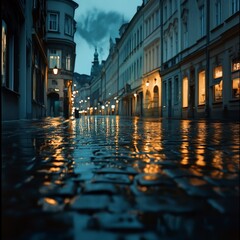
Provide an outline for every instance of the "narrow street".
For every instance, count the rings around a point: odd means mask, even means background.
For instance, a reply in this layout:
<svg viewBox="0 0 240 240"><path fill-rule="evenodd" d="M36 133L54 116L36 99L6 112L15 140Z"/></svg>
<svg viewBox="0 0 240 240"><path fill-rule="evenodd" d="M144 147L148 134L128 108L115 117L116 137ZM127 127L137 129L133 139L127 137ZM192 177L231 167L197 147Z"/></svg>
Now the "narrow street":
<svg viewBox="0 0 240 240"><path fill-rule="evenodd" d="M111 116L82 116L76 119L48 118L41 120L27 120L2 122L2 240L46 240L50 239L101 240L120 240L197 239L238 239L239 235L239 140L239 122L166 119Z"/></svg>

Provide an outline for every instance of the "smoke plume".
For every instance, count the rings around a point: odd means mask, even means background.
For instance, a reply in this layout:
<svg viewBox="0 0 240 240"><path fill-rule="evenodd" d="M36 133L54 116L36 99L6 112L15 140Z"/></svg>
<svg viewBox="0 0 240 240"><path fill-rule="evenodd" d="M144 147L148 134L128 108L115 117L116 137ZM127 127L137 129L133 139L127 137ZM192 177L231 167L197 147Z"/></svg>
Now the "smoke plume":
<svg viewBox="0 0 240 240"><path fill-rule="evenodd" d="M101 47L107 43L109 43L109 38L112 37L113 39L119 36L119 29L122 23L123 23L123 19L120 13L113 11L106 12L95 8L85 13L87 14L80 16L77 23L77 33L88 43L90 47L98 47L98 50L101 55L101 51L102 51L106 50Z"/></svg>

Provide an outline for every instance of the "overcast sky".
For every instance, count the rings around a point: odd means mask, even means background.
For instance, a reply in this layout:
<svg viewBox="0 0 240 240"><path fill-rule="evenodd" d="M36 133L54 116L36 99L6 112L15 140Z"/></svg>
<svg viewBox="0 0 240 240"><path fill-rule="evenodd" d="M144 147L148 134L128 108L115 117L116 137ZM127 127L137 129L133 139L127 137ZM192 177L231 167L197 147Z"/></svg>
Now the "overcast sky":
<svg viewBox="0 0 240 240"><path fill-rule="evenodd" d="M138 6L142 6L142 0L75 0L79 5L75 12L75 19L77 23L77 31L75 35L74 39L76 43L76 55L75 72L82 74L86 74L90 75L94 52L96 46L99 54L99 59L100 63L107 58L109 51L109 40L111 36L113 40L114 39L119 36L119 29L122 23L130 21L136 12Z"/></svg>

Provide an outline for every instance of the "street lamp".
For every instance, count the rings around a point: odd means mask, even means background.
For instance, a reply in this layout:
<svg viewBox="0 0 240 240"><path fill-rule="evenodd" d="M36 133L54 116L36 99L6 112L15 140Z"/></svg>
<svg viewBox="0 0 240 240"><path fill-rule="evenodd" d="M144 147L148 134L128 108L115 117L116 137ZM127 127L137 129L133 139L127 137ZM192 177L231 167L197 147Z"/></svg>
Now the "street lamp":
<svg viewBox="0 0 240 240"><path fill-rule="evenodd" d="M58 74L58 69L56 65L55 66L53 69L53 74L56 75Z"/></svg>
<svg viewBox="0 0 240 240"><path fill-rule="evenodd" d="M148 88L149 84L149 81L147 80L146 85Z"/></svg>

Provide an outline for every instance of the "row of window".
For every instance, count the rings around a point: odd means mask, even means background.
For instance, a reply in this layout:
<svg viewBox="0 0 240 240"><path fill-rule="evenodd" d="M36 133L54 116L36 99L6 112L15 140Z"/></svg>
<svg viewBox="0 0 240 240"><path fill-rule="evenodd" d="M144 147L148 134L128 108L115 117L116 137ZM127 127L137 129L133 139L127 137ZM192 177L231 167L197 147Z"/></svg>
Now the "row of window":
<svg viewBox="0 0 240 240"><path fill-rule="evenodd" d="M123 62L132 52L136 47L140 45L140 44L143 40L143 35L142 24L136 31L136 32L132 34L132 35L126 42L123 48L123 50L120 54L120 61Z"/></svg>
<svg viewBox="0 0 240 240"><path fill-rule="evenodd" d="M167 59L173 55L176 49L176 54L178 51L178 36L177 29L178 29L177 25L172 29L171 29L170 33L165 32L164 41L165 49L164 53L165 55L165 59ZM200 4L199 9L199 13L195 13L199 15L198 21L200 21L195 23L199 25L199 32L200 36L198 37L203 37L206 33L206 13L205 6ZM182 17L183 31L183 40L182 38L183 43L182 47L187 49L189 42L189 36L188 31L189 33L188 15L188 11L183 11ZM222 23L222 17L223 13L222 4L221 0L216 0L215 3L213 11L213 26L217 26ZM175 6L171 1L165 2L164 13L164 22L167 21L167 17L174 13L174 12L176 8L176 4L175 0ZM238 11L239 11L240 7L240 5L239 0L231 0L230 5L230 9L229 13L232 15ZM170 8L169 12L168 8ZM170 51L167 50L169 49ZM175 45L175 49L174 48Z"/></svg>
<svg viewBox="0 0 240 240"><path fill-rule="evenodd" d="M160 10L158 9L156 10L152 13L150 17L148 17L145 21L145 28L146 32L145 33L145 37L146 37L152 33L160 24Z"/></svg>
<svg viewBox="0 0 240 240"><path fill-rule="evenodd" d="M134 80L140 78L142 74L142 57L141 57L138 59L122 73L120 75L120 82L124 83L122 84L124 85L132 80Z"/></svg>
<svg viewBox="0 0 240 240"><path fill-rule="evenodd" d="M164 50L164 61L166 61L173 56L178 53L179 49L179 36L177 31L178 27L174 25L169 34L165 33L164 36L163 48ZM133 34L133 38L129 38L125 45L120 57L120 60L124 61L129 55L132 51L142 40L142 27L140 27L140 32L138 29L137 33ZM152 33L160 24L159 9L157 9L152 15L145 20L145 37ZM189 47L189 31L187 11L184 11L182 24L183 24L183 28L182 47L185 48ZM198 37L203 37L206 33L206 20L205 5L201 5L199 8L199 32L200 36ZM165 1L164 6L164 22L167 21L168 17L174 13L177 8L177 0ZM215 15L214 21L215 26L219 25L222 21L222 4L220 0L216 0L214 13ZM232 15L238 11L239 11L239 0L231 0L230 11Z"/></svg>
<svg viewBox="0 0 240 240"><path fill-rule="evenodd" d="M168 21L169 16L170 18L177 8L177 0L167 0L169 1L165 1L164 5L163 18L164 21ZM216 25L220 24L222 20L222 11L225 9L222 9L222 1L220 0L215 0L213 12L215 16L215 18L214 20ZM229 7L230 11L228 11L232 14L236 13L240 8L240 4L239 0L230 0L229 3ZM200 12L200 18L202 19L205 14L204 12L203 14L204 8L204 7L202 4L199 8ZM203 24L202 25L203 27Z"/></svg>
<svg viewBox="0 0 240 240"><path fill-rule="evenodd" d="M156 45L149 49L145 51L145 58L144 63L145 61L144 68L145 66L144 73L151 71L151 70L156 68L159 67L160 61L160 57L159 59L160 53L160 48L158 43L157 45Z"/></svg>
<svg viewBox="0 0 240 240"><path fill-rule="evenodd" d="M51 49L49 50L48 51L49 67L50 69L55 67L60 68L62 68L62 62L61 64L62 56L62 50ZM70 71L72 70L71 63L71 55L69 54L67 54L65 58L65 68L66 70Z"/></svg>
<svg viewBox="0 0 240 240"><path fill-rule="evenodd" d="M221 64L220 66L216 66L213 70L212 88L213 98L213 102L215 103L224 101L223 100L223 70ZM231 98L234 99L239 99L240 97L240 60L237 60L232 62L231 77ZM206 98L205 99L206 86L205 75L205 71L201 71L198 75L198 104L201 105L205 104ZM183 97L182 106L184 107L188 107L188 98L189 94L188 89L188 85L189 80L186 76L183 80Z"/></svg>

